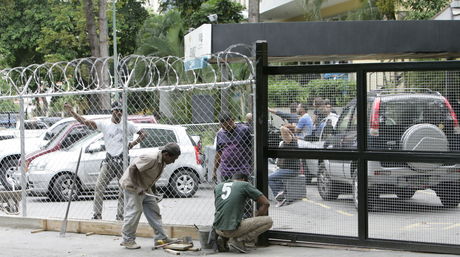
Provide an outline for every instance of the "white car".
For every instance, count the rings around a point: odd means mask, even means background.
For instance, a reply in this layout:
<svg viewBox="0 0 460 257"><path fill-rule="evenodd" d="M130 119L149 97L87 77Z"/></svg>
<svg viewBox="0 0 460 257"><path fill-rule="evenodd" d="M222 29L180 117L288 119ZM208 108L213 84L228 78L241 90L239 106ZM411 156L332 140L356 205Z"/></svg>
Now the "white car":
<svg viewBox="0 0 460 257"><path fill-rule="evenodd" d="M60 201L68 199L77 164L80 149L83 149L77 177L78 181L78 187L72 198L75 198L86 191L94 190L99 172L100 166L106 155L102 133L95 132L84 139L66 149L39 156L30 163L27 175L31 193L38 195L46 195L52 199ZM185 128L181 126L157 124L137 124L148 135L144 140L129 151L131 161L143 153L151 151L170 142L177 142L181 149L181 154L174 164L167 165L161 177L155 185L169 195L177 197L192 197L197 190L200 182L204 180L204 171L199 158L199 152L195 142L186 132ZM108 189L118 189L117 179L112 179ZM15 172L15 177L19 178L20 174Z"/></svg>
<svg viewBox="0 0 460 257"><path fill-rule="evenodd" d="M12 190L12 185L15 184L11 179L12 172L15 171L21 156L21 150L20 145L21 139L17 137L12 139L1 140L0 149L0 184L7 190ZM37 151L69 124L76 120L73 118L64 118L54 124L45 131L34 137L25 137L25 151L26 155L32 152ZM87 115L86 118L99 118L110 117L110 115Z"/></svg>
<svg viewBox="0 0 460 257"><path fill-rule="evenodd" d="M49 126L45 123L41 121L37 120L25 120L24 125L24 132L25 138L32 138L37 137L47 130ZM11 128L3 129L0 130L0 140L5 140L9 139L18 138L20 137L20 122L17 122L15 128Z"/></svg>

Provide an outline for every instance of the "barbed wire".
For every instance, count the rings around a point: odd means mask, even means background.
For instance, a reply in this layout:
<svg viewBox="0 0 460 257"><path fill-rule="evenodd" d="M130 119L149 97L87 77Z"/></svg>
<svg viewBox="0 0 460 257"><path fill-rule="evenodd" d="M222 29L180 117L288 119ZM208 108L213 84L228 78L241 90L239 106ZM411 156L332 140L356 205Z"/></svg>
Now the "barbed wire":
<svg viewBox="0 0 460 257"><path fill-rule="evenodd" d="M26 67L17 67L0 70L0 97L6 97L51 94L57 94L65 92L76 92L83 93L112 90L120 90L124 89L136 91L140 88L144 90L159 90L164 91L221 88L226 88L236 85L252 83L254 76L254 66L252 58L235 49L242 48L247 52L252 53L252 47L244 44L235 44L223 51L204 57L198 61L204 62L201 68L186 70L185 65L188 60L181 57L172 56L162 57L153 56L131 55L119 58L117 72L114 72L114 60L113 56L101 58L91 57L53 63L33 64ZM116 73L118 80L114 79Z"/></svg>

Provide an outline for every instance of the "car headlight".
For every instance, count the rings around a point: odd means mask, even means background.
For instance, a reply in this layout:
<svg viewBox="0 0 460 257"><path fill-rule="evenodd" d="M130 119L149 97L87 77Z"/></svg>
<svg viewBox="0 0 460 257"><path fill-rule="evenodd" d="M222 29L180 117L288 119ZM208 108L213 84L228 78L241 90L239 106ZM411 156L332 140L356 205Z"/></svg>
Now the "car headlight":
<svg viewBox="0 0 460 257"><path fill-rule="evenodd" d="M45 170L48 162L45 160L40 160L34 159L29 165L29 172L34 171L32 170L41 171Z"/></svg>

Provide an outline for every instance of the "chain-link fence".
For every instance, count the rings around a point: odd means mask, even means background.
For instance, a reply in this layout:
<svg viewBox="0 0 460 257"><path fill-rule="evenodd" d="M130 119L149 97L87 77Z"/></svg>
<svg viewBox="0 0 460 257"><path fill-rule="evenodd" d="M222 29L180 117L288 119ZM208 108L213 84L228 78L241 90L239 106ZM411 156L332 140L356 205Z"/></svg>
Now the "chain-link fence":
<svg viewBox="0 0 460 257"><path fill-rule="evenodd" d="M174 225L212 225L214 211L214 199L213 190L216 182L226 179L243 167L248 175L253 176L252 144L252 118L253 64L250 58L230 50L211 55L204 68L197 70L186 70L184 60L176 57L128 56L120 59L114 73L113 58L86 58L65 62L53 63L1 70L0 125L5 128L0 130L1 146L0 199L3 215L22 214L27 217L56 218L64 217L68 200L72 201L69 219L88 219L121 220L123 215L123 195L118 182L128 164L141 155L154 153L169 142L176 142L180 147L181 155L173 164L167 165L152 190L159 203L164 223ZM219 169L214 169L216 156L220 157ZM233 138L234 131L238 132L239 138ZM248 215L253 215L249 204Z"/></svg>

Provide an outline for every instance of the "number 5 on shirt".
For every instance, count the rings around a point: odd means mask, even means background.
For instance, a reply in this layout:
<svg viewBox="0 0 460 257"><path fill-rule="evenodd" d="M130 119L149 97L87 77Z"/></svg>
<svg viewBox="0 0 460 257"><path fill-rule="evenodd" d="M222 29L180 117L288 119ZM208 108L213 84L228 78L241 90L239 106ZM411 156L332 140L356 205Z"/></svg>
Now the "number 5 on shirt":
<svg viewBox="0 0 460 257"><path fill-rule="evenodd" d="M228 198L231 193L231 189L232 183L226 183L223 185L221 198L224 200Z"/></svg>

